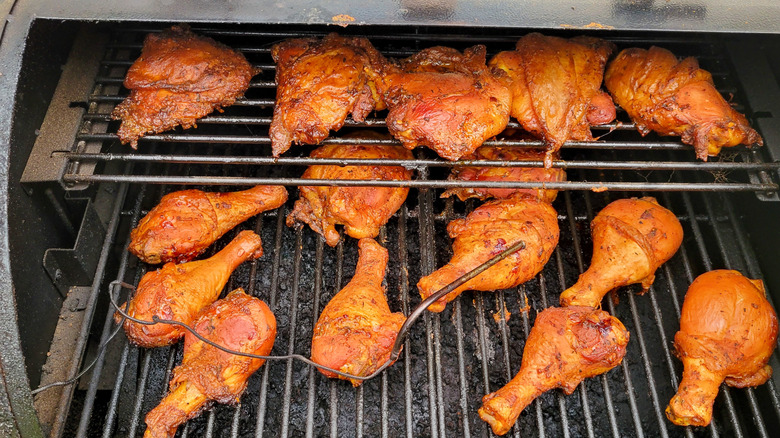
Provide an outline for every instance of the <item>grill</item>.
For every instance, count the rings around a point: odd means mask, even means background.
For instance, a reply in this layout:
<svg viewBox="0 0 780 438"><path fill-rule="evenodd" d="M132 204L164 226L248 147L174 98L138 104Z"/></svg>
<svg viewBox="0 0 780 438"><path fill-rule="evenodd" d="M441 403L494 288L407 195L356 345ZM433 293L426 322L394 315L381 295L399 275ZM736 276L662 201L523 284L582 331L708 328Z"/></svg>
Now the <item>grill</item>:
<svg viewBox="0 0 780 438"><path fill-rule="evenodd" d="M603 137L596 143L568 142L555 166L567 169L569 181L546 186L563 189L555 203L561 230L560 243L549 263L536 278L517 288L491 293L465 293L441 314L427 313L412 329L399 361L383 374L355 389L345 382L329 380L312 368L293 360L269 361L251 378L239 406L217 406L178 429L181 437L266 436L435 436L491 436L489 428L477 415L481 397L505 384L519 369L524 344L537 312L558 302L558 296L587 267L591 253L589 222L609 201L630 196L653 196L677 214L686 232L683 245L673 259L659 269L654 286L643 296L635 296L636 289L620 290L618 303L608 297L603 307L622 321L632 335L623 364L605 375L584 381L570 397L554 390L539 397L522 415L508 436L768 436L780 426L780 401L777 377L760 387L743 390L720 389L712 424L706 428L676 427L662 413L679 382L683 367L670 351L686 288L697 275L714 268L735 268L752 278L764 277L730 192L753 192L760 200L777 200L779 162L773 161L771 143L762 149L733 148L708 163L695 162L692 148L667 137L640 137L624 112L618 111L619 122L594 128ZM181 361L181 345L144 351L129 345L121 332L113 339L112 309L106 306L108 293L124 294L109 284L117 280L136 284L148 268L126 252L129 230L165 193L193 186L208 190L228 190L256 184L313 185L410 185L408 201L382 230L379 240L391 252L386 279L390 308L408 313L421 301L414 286L418 279L445 263L452 254L445 224L472 211L479 203L438 199L440 188L458 186L535 187L535 183L460 183L445 180L451 166L477 162L445 162L423 147L415 151L416 160L332 160L307 158L310 146L294 146L285 158L270 159L269 127L275 94L270 45L285 38L324 34L327 29L314 27L193 26L193 30L241 50L263 73L255 78L245 98L232 107L202 119L197 129L145 136L136 153L118 143L109 113L127 92L120 86L127 68L138 55L144 35L164 27L116 26L79 35L70 61L80 66L94 64L94 74L68 83L66 65L61 86L87 90L86 110L73 137L47 135L60 122L47 117L36 148L44 159L27 166L23 181L31 184L53 174L69 193L91 193L106 230L87 236L97 256L88 275L92 285L83 289L85 319L79 324L71 357L54 357L41 383L65 379L94 359L92 371L74 386L42 392L36 399L39 417L64 436L139 436L144 430L143 418L165 393L172 368ZM296 195L292 189L288 206L258 216L233 230L212 248L220 248L242 229L253 229L262 236L266 255L237 269L225 290L240 287L266 301L277 316L279 330L272 354L309 354L312 327L327 301L351 278L357 259L357 241L347 237L334 249L308 228L294 231L283 224ZM681 56L696 55L723 94L732 96L738 109L751 115L724 38L708 35L603 33L620 47L661 45ZM461 49L482 42L491 54L508 49L527 31L476 30L467 36L446 28L402 27L392 29L349 27L339 32L366 36L387 56L402 57L437 43ZM392 164L416 169L416 178L410 182L303 180L298 177L311 164ZM59 256L49 253L43 264L61 289L79 283ZM485 144L537 148L541 142L506 135ZM339 134L364 129L385 129L381 114L362 123L348 122ZM322 143L377 142L401 145L394 140L337 139L335 135ZM780 370L780 358L776 352L770 364ZM56 92L52 107L66 95ZM482 165L513 165L481 160Z"/></svg>

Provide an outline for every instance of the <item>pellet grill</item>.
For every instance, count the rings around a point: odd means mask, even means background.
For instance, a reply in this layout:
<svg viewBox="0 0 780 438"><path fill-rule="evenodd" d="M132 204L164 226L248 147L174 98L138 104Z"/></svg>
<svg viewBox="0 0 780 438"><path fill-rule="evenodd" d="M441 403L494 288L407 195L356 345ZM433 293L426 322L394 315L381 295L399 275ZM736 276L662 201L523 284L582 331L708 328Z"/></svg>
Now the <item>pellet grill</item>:
<svg viewBox="0 0 780 438"><path fill-rule="evenodd" d="M521 5L508 1L409 1L368 4L352 2L97 2L8 1L0 4L5 17L0 44L0 168L2 172L0 215L0 337L0 436L141 436L144 416L163 396L173 367L181 360L181 345L147 351L129 345L112 321L108 295L127 296L113 281L135 284L148 268L125 250L130 228L166 193L188 187L224 192L257 184L289 185L290 203L244 223L213 246L211 254L244 228L260 232L267 255L236 270L226 290L240 286L268 303L277 316L280 330L272 354L309 353L312 327L324 305L351 278L357 258L356 240L347 237L333 249L309 229L295 230L283 225L308 159L309 146L296 146L279 160L271 159L268 131L275 97L274 68L268 49L282 39L334 32L367 37L387 56L405 57L425 47L487 45L489 55L511 48L519 37L532 31L564 36L590 34L614 41L620 48L662 46L681 56L695 55L719 88L764 136L763 149L734 148L707 163L697 162L691 148L669 137L640 136L624 112L618 111L618 122L594 128L596 143L568 142L557 164L569 173L555 204L561 229L560 244L542 274L519 288L492 293L465 293L441 314L428 314L413 327L400 360L384 374L354 390L347 382L329 380L302 362L270 361L252 377L239 406L217 406L178 429L181 437L328 436L482 437L492 434L476 414L482 396L500 387L517 372L525 340L538 311L556 303L559 295L588 265L591 253L589 221L609 201L630 196L653 196L679 216L686 235L679 253L659 270L654 287L643 297L628 287L602 305L632 332L626 358L619 368L583 383L570 397L554 390L537 399L523 414L508 436L773 436L780 427L779 377L751 390L721 389L711 427L682 429L669 423L662 412L675 390L683 368L671 351L684 293L694 277L713 268L730 268L766 282L771 300L780 300L779 232L780 132L780 7L769 2L611 1L570 4L558 1ZM146 35L181 22L242 52L261 71L238 104L200 120L197 128L145 136L136 152L118 142L110 110L128 94L121 84ZM392 254L386 279L391 309L408 313L421 301L414 285L419 278L445 263L451 252L446 223L471 211L478 203L439 199L451 165L421 147L413 160L372 163L404 165L416 171L407 202L382 231L380 240ZM344 133L385 129L382 112L361 123L351 122L324 143L380 141L398 145L394 140L339 139ZM31 396L31 389L67 379L94 362L91 370L71 385L52 388ZM541 146L508 133L486 143L516 147ZM337 181L341 185L377 183ZM780 369L777 352L770 363Z"/></svg>

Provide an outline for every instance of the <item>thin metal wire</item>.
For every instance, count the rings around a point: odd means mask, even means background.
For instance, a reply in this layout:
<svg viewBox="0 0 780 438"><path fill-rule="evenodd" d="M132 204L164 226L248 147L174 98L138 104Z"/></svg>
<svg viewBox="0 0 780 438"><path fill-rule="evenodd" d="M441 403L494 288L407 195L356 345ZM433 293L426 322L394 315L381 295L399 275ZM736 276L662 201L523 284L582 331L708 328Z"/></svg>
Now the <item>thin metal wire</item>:
<svg viewBox="0 0 780 438"><path fill-rule="evenodd" d="M103 350L118 331L126 319L139 324L145 325L168 324L182 327L201 341L211 346L231 354L252 358L267 360L298 360L316 368L328 371L346 378L364 381L369 380L377 376L394 363L399 357L406 337L411 327L427 309L431 304L491 267L513 253L525 248L525 241L518 241L497 255L435 293L418 305L410 314L400 329L388 360L384 363L374 372L367 376L359 376L347 373L319 364L300 354L293 354L269 356L258 355L234 350L223 346L204 337L188 324L179 321L160 318L154 314L151 320L144 320L133 317L126 312L127 304L125 309L118 305L114 296L109 293L109 299L114 309L122 316L122 320L106 342L100 345L99 352ZM48 384L31 392L35 394L55 386L63 386L75 383L81 376L87 372L97 359L80 373L68 380ZM110 283L111 288L116 286L135 291L135 287L122 281L116 280Z"/></svg>

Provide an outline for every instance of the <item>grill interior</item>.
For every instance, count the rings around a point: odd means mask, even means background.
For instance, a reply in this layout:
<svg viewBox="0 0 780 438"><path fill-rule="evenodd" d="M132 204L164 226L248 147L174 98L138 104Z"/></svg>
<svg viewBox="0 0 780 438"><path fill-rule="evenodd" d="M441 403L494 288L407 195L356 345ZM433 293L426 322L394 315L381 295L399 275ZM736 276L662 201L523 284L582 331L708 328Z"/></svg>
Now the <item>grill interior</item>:
<svg viewBox="0 0 780 438"><path fill-rule="evenodd" d="M567 168L569 182L547 186L564 188L553 205L559 213L560 244L542 273L518 288L490 293L465 293L440 314L428 314L413 328L398 362L382 375L354 390L348 382L329 380L306 365L291 361L269 361L252 377L238 407L219 405L179 429L178 436L490 436L490 429L477 415L481 397L505 384L519 369L524 343L537 312L558 302L558 296L588 265L591 253L589 222L609 201L630 196L653 196L679 216L686 235L680 251L657 272L655 284L645 296L634 296L635 288L621 289L618 304L608 297L602 306L622 321L632 335L623 364L606 374L583 382L570 397L557 390L542 395L522 415L508 436L768 436L780 426L780 403L775 380L752 390L721 389L712 424L706 428L674 427L662 413L679 382L683 367L670 351L686 289L695 276L713 268L735 268L752 278L763 277L734 207L730 191L751 191L762 199L776 198L778 164L768 160L763 149L732 148L707 164L696 162L692 148L667 137L640 137L622 110L617 113L620 122L594 129L603 139L594 143L568 142L557 165ZM302 169L316 161L306 158L311 146L294 146L282 159L271 159L268 132L275 94L270 46L284 38L323 34L330 29L311 27L230 28L193 26L193 30L241 50L263 73L255 78L245 98L230 108L200 120L197 129L145 136L136 152L118 143L109 111L128 93L121 86L126 70L139 53L145 33L163 28L116 26L110 30L97 77L86 78L92 90L78 133L54 154L67 162L61 181L68 190L101 187L112 190L114 199L90 293L94 324L86 347L85 364L96 355L95 346L107 340L114 328L106 301L114 279L136 284L149 267L125 252L130 228L166 193L195 186L206 190L230 190L255 184L300 185ZM357 259L357 241L347 237L334 249L310 229L293 230L283 224L296 195L292 188L288 206L257 216L226 235L203 256L210 256L243 229L253 229L263 237L265 256L237 269L225 291L240 287L269 303L277 318L279 330L272 354L309 353L312 328L324 305L352 276ZM71 404L66 390L57 420L65 426L64 436L138 436L144 432L144 415L159 402L166 389L172 368L181 361L181 345L150 350L132 347L120 332L74 391ZM440 188L456 185L445 180L452 164L437 158L433 152L419 147L414 161L381 161L413 167L417 172L407 202L382 231L379 240L390 252L386 289L391 309L407 313L420 302L415 282L446 262L452 254L445 224L480 205L439 199ZM467 35L445 28L345 28L340 33L367 36L384 55L402 57L437 43L462 49L477 43L487 44L489 55L511 48L525 30L474 30ZM732 95L738 109L750 114L720 38L702 35L603 33L620 47L660 45L680 56L696 55L724 95ZM362 123L348 122L338 135L362 129L385 130L382 113ZM485 144L540 147L537 141L506 134ZM332 181L327 184L377 185L366 181ZM322 143L346 143L334 136ZM534 186L529 183L512 183L508 187ZM777 352L770 364L780 367Z"/></svg>

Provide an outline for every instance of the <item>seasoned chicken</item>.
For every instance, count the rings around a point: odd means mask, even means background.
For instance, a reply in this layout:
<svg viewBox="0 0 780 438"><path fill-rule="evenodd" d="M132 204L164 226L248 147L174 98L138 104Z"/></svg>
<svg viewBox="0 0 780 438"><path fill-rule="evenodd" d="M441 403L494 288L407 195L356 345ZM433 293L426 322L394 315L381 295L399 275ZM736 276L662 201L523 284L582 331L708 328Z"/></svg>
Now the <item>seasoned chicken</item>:
<svg viewBox="0 0 780 438"><path fill-rule="evenodd" d="M487 139L501 133L508 122L511 97L507 75L498 69L487 67L485 63L486 51L484 46L478 45L465 50L462 54L454 49L443 47L434 47L426 49L401 62L401 67L388 68L388 72L382 79L380 87L389 111L386 120L389 131L409 149L422 145L430 147L447 160L456 160L471 153Z"/></svg>
<svg viewBox="0 0 780 438"><path fill-rule="evenodd" d="M196 416L212 401L225 404L237 404L247 385L247 380L265 361L261 359L240 356L225 352L202 341L188 331L185 336L182 364L174 369L168 393L158 406L147 414L145 438L173 438L179 425ZM276 321L274 315L264 302L247 294L241 289L237 289L202 311L192 325L198 334L219 345L235 351L263 356L270 354L276 336Z"/></svg>
<svg viewBox="0 0 780 438"><path fill-rule="evenodd" d="M772 369L768 362L776 345L778 330L777 314L767 300L763 284L760 280L750 280L736 271L726 270L716 270L699 275L687 290L681 313L680 328L674 339L676 351L684 366L683 377L677 393L671 400L665 412L669 420L678 425L704 426L711 422L713 403L723 382L730 386L741 388L761 385L771 377Z"/></svg>
<svg viewBox="0 0 780 438"><path fill-rule="evenodd" d="M683 230L678 218L669 210L659 205L655 199L650 197L616 200L601 210L591 223L591 232L594 250L590 267L581 275L576 283L561 294L560 303L564 306L572 305L598 307L603 297L610 291L622 286L640 283L645 291L652 285L656 269L674 255L682 242Z"/></svg>
<svg viewBox="0 0 780 438"><path fill-rule="evenodd" d="M375 81L387 62L366 38L343 37L333 33L321 39L311 38L287 40L272 47L272 55L277 65L276 73L277 93L274 114L269 133L272 143L273 155L278 156L289 149L291 143L317 144L328 136L331 130L338 131L350 113L355 121L363 121L371 111L384 109L384 104L376 89Z"/></svg>
<svg viewBox="0 0 780 438"><path fill-rule="evenodd" d="M551 153L558 150L567 140L592 141L591 125L608 123L615 118L615 107L608 95L600 90L607 59L614 49L613 44L600 39L583 36L567 39L530 33L519 40L514 51L501 52L492 58L489 65L499 68L508 73L511 80L512 100L511 115L518 120L522 127L545 141ZM553 159L549 154L548 163Z"/></svg>
<svg viewBox="0 0 780 438"><path fill-rule="evenodd" d="M117 133L122 143L130 143L134 149L139 138L148 133L157 133L168 130L180 125L186 129L195 126L197 120L216 110L229 106L247 90L251 78L258 72L247 61L242 54L209 38L193 34L186 25L179 25L159 33L149 34L145 39L141 55L131 66L124 81L124 87L130 90L130 95L113 110L112 117L122 122Z"/></svg>
<svg viewBox="0 0 780 438"><path fill-rule="evenodd" d="M178 262L191 260L207 249L210 245L234 227L261 212L277 208L287 200L287 189L282 186L257 186L249 190L227 193L211 193L198 190L188 190L171 193L164 196L158 205L151 210L131 233L131 241L128 249L143 261L152 264L171 261Z"/></svg>
<svg viewBox="0 0 780 438"><path fill-rule="evenodd" d="M428 309L434 312L440 312L464 290L490 291L514 287L529 280L542 270L558 242L559 234L557 214L550 204L527 195L515 194L509 198L490 201L477 208L464 219L457 219L448 224L447 230L453 241L453 256L449 263L419 281L417 286L423 300L521 240L525 242L525 248L510 255L432 304Z"/></svg>
<svg viewBox="0 0 780 438"><path fill-rule="evenodd" d="M584 379L605 373L621 363L629 340L629 333L618 319L601 310L588 307L573 307L559 308L551 307L539 313L528 337L523 351L521 367L516 376L506 385L497 391L482 397L483 406L478 411L481 418L490 424L494 433L500 435L506 434L516 421L522 411L536 398L548 390L560 387L567 395L571 394Z"/></svg>
<svg viewBox="0 0 780 438"><path fill-rule="evenodd" d="M653 130L661 135L681 136L683 143L693 145L699 159L706 161L708 156L716 156L723 147L730 147L740 144L750 145L754 144L763 145L763 141L756 131L750 127L745 117L733 109L715 88L710 73L699 68L697 60L691 57L679 61L670 51L652 46L649 50L634 48L623 50L610 64L606 71L605 84L615 100L629 115L643 136Z"/></svg>
<svg viewBox="0 0 780 438"><path fill-rule="evenodd" d="M293 211L287 216L287 226L293 226L301 222L307 223L315 231L324 236L328 245L335 246L340 238L335 224L343 224L348 235L355 238L375 238L381 229L404 202L409 191L408 187L374 187L362 186L346 187L324 186L299 186L300 198L296 201ZM316 165L308 167L301 178L308 179L385 180L411 180L412 171L401 166L356 166ZM400 147L388 145L338 145L334 144L320 147L311 152L310 157L317 158L394 159L413 159L411 152ZM384 138L383 136L369 132L355 134L365 138Z"/></svg>
<svg viewBox="0 0 780 438"><path fill-rule="evenodd" d="M258 235L250 231L243 231L223 249L210 258L181 264L167 263L160 269L146 273L140 281L135 294L131 300L127 312L130 316L150 322L155 315L161 319L174 320L189 324L201 310L213 303L219 296L233 271L244 261L262 256L262 242ZM141 347L151 348L172 344L182 337L186 330L177 325L165 324L145 325L126 320L124 326L128 339ZM118 322L121 317L117 312L115 318Z"/></svg>
<svg viewBox="0 0 780 438"><path fill-rule="evenodd" d="M566 181L566 172L561 168L521 167L453 167L448 180L471 181L554 182ZM467 187L469 188L451 188L446 190L441 197L457 196L462 201L472 197L484 200L492 197L499 198L506 198L515 193L523 193L533 196L550 203L554 201L557 195L558 190L545 188L529 189L482 188ZM477 149L473 155L463 158L475 160L516 161L528 161L543 160L546 155L545 151L512 147L498 147L484 146Z"/></svg>
<svg viewBox="0 0 780 438"><path fill-rule="evenodd" d="M351 281L331 299L324 309L314 328L311 353L312 360L317 363L347 373L360 376L369 376L389 359L392 348L400 329L406 319L402 313L391 313L385 295L385 289L382 284L388 260L388 251L372 239L364 238L359 241L359 258L355 274ZM329 377L345 378L324 370L320 369L323 374ZM361 380L349 379L355 387L361 384Z"/></svg>

